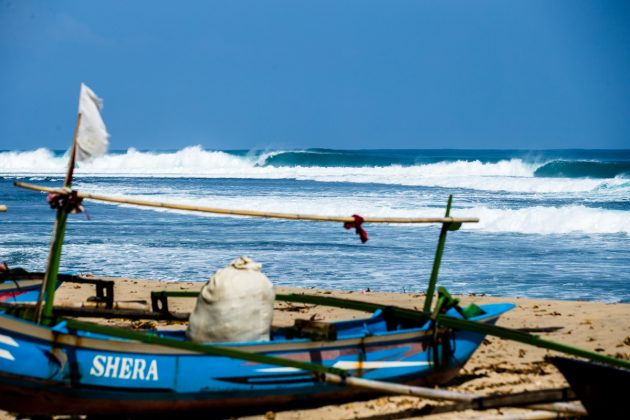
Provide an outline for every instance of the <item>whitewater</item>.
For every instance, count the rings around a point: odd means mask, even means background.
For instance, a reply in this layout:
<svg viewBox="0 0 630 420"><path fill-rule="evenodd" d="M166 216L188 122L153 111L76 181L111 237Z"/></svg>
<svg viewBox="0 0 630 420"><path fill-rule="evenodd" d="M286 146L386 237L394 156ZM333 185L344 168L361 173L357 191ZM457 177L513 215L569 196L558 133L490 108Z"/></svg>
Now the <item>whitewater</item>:
<svg viewBox="0 0 630 420"><path fill-rule="evenodd" d="M171 151L116 150L92 162L80 164L75 172L77 189L103 195L214 207L340 216L407 217L442 216L449 193L454 196L453 216L480 217L480 223L468 225L448 238L452 260L441 273L446 286L454 292L617 301L630 300L627 267L630 263L630 150L560 150L538 151L459 150L260 150L222 151L193 146ZM73 217L69 229L77 238L67 240L65 269L182 280L182 271L200 281L235 254L247 253L261 260L279 284L362 290L420 291L427 275L437 234L434 226L368 226L370 241L362 246L352 234L335 225L266 221L96 203L88 203L89 221L81 216ZM0 258L31 267L43 266L53 215L38 194L19 190L11 185L16 179L55 187L62 183L67 163L67 152L39 149L28 151L0 151L0 201L14 210L0 217ZM405 256L417 258L411 267ZM167 264L177 260L177 268Z"/></svg>

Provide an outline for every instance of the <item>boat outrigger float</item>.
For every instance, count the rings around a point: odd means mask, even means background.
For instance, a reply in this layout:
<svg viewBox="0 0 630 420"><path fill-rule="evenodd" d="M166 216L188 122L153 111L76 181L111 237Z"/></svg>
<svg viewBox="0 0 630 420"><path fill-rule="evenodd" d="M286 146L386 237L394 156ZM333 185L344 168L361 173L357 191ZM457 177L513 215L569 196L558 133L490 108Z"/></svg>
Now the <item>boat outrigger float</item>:
<svg viewBox="0 0 630 420"><path fill-rule="evenodd" d="M358 301L300 294L277 295L276 300L334 306L373 313L369 317L328 323L301 321L292 327L273 329L269 340L239 343L201 343L188 340L184 330L140 332L76 320L88 314L76 309L54 306L55 290L59 279L71 281L73 276L58 275L60 259L68 214L82 210L83 199L240 216L277 218L345 223L357 222L356 217L334 217L233 210L150 202L102 196L71 190L76 151L87 152L77 139L83 116L80 108L68 172L63 188L53 189L17 182L15 186L48 193L48 201L57 213L48 262L37 304L0 302L0 409L24 415L68 414L141 416L185 412L234 415L245 410L265 410L292 405L310 405L380 393L396 393L474 405L480 396L424 387L442 384L454 377L488 334L556 350L627 369L629 362L545 340L533 335L494 326L499 317L515 305L508 303L462 307L445 289L439 288L434 299L440 264L448 231L458 230L464 223L476 223L477 218L457 218L450 215L452 196L448 201L444 217L406 219L364 217L362 223L439 223L441 227L436 253L422 311L391 307ZM168 308L168 297L197 296L191 293L158 291L152 294L152 311L129 310L121 311L112 307L113 288L109 282L92 279L106 303L105 308L92 310L89 316L159 319L178 319ZM582 407L560 408L547 404L545 409L584 414ZM528 398L519 400L521 405L550 401Z"/></svg>

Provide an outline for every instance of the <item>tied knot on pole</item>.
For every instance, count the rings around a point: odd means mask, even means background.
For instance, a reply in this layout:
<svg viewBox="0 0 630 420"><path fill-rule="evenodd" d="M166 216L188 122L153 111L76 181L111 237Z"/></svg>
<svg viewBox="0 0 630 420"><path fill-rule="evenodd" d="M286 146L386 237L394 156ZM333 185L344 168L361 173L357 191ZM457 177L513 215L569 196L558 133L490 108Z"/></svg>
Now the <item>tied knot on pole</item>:
<svg viewBox="0 0 630 420"><path fill-rule="evenodd" d="M85 212L85 208L82 204L83 198L77 196L77 191L72 191L67 194L49 193L47 197L47 201L52 209L57 210L65 208L67 212L72 214L81 213Z"/></svg>
<svg viewBox="0 0 630 420"><path fill-rule="evenodd" d="M368 234L362 227L362 223L364 222L364 218L359 215L352 215L354 222L344 222L344 229L350 229L354 228L356 233L360 238L362 243L368 242Z"/></svg>

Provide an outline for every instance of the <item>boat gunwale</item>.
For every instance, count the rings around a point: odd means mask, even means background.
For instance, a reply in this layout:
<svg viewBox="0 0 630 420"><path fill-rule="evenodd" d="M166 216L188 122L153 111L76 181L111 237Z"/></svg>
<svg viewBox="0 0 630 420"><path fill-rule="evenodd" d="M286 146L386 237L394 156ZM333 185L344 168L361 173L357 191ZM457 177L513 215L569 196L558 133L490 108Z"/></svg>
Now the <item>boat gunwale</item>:
<svg viewBox="0 0 630 420"><path fill-rule="evenodd" d="M47 327L0 312L0 331L4 330L25 340L34 339L39 341L89 350L96 350L129 353L165 355L199 355L199 353L191 350L177 349L158 344L144 343L137 341L110 337L105 334L83 335L77 335L80 331L74 332L56 331L54 327ZM430 328L417 327L411 329L377 332L372 335L360 335L328 341L312 341L308 339L288 339L275 342L216 343L206 345L259 353L288 352L332 348L338 349L347 347L392 344L421 340L432 336L433 332ZM502 315L503 311L485 317L481 316L476 320L486 323L494 321ZM505 304L489 304L488 307ZM56 328L62 327L61 322Z"/></svg>

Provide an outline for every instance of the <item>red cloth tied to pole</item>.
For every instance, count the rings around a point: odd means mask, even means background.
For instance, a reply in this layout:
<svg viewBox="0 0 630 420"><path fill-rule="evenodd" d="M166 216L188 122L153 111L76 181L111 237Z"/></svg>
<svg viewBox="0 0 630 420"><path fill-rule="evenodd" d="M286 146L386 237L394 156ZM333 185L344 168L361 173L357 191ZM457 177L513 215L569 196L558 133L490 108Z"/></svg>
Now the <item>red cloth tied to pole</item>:
<svg viewBox="0 0 630 420"><path fill-rule="evenodd" d="M364 218L357 214L351 216L354 218L354 222L344 222L344 228L347 229L355 228L355 232L359 235L362 243L368 242L368 234L362 227L362 223L364 222Z"/></svg>
<svg viewBox="0 0 630 420"><path fill-rule="evenodd" d="M81 213L86 211L82 204L83 199L78 196L76 191L73 191L69 194L64 194L48 193L47 201L51 208L57 210L65 206L68 213Z"/></svg>

